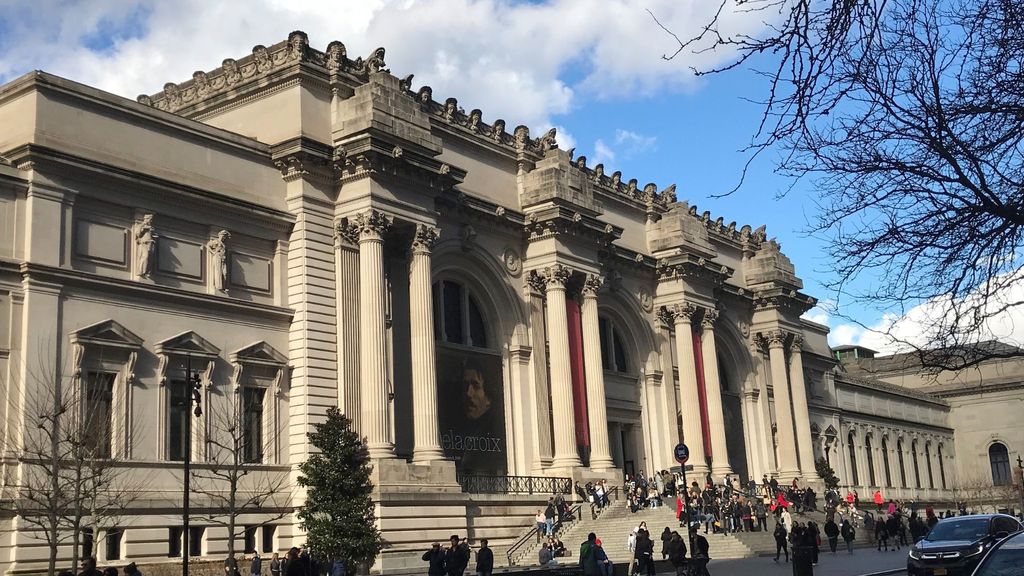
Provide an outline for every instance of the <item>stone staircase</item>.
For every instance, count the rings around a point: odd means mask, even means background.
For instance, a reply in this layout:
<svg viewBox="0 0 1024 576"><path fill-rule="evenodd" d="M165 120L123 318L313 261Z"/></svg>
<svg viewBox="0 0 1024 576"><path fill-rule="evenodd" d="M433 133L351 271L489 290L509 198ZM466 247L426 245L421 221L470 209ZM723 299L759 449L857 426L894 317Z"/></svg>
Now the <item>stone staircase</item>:
<svg viewBox="0 0 1024 576"><path fill-rule="evenodd" d="M596 520L591 518L588 507L583 508L583 518L564 528L558 535L571 555L557 560L563 563L576 563L580 545L590 532L594 532L602 542L603 547L609 558L615 564L628 565L633 556L628 547L629 534L641 522L646 522L654 543L654 555L657 560L661 560L661 545L660 536L665 527L678 531L686 538L686 533L679 526L674 514L674 509L666 506L654 509L646 509L632 514L623 499L611 503ZM733 559L754 556L755 552L742 541L732 535L709 534L710 553L713 559ZM521 566L536 565L538 560L539 544L535 543L525 547L516 564Z"/></svg>

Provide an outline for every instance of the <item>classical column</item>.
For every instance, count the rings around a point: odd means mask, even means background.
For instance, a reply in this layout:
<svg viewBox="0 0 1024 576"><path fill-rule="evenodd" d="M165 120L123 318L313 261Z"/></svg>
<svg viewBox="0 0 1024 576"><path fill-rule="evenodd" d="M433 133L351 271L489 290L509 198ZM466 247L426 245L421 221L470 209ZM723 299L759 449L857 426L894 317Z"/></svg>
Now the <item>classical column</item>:
<svg viewBox="0 0 1024 576"><path fill-rule="evenodd" d="M714 309L705 309L702 321L703 334L701 340L705 387L712 453L712 473L717 479L733 473L730 465L725 432L725 423L714 331L714 323L718 317L718 311Z"/></svg>
<svg viewBox="0 0 1024 576"><path fill-rule="evenodd" d="M391 438L388 408L387 374L388 370L386 329L385 325L386 301L383 260L383 236L390 227L392 219L377 211L372 210L359 214L354 220L359 231L360 301L360 338L361 432L366 436L370 458L389 458L394 456L394 444Z"/></svg>
<svg viewBox="0 0 1024 576"><path fill-rule="evenodd" d="M553 435L550 408L550 398L547 345L544 330L545 323L544 296L546 281L537 271L531 271L527 276L527 290L530 306L530 334L532 349L534 411L532 415L536 439L534 446L532 469L533 475L543 475L543 470L551 464L553 449Z"/></svg>
<svg viewBox="0 0 1024 576"><path fill-rule="evenodd" d="M574 416L565 287L572 273L569 269L560 265L554 265L545 270L547 302L547 330L550 354L551 392L554 432L554 457L552 463L553 468L565 469L582 466L577 452L574 425Z"/></svg>
<svg viewBox="0 0 1024 576"><path fill-rule="evenodd" d="M413 398L414 449L413 462L419 464L442 459L443 455L439 440L438 402L435 357L435 341L433 327L431 259L431 249L440 232L432 227L420 224L416 228L412 246L412 258L410 266L410 324Z"/></svg>
<svg viewBox="0 0 1024 576"><path fill-rule="evenodd" d="M774 397L775 419L777 427L779 474L780 480L787 482L798 476L799 472L794 434L792 409L786 368L785 353L786 331L776 330L765 334L768 344Z"/></svg>
<svg viewBox="0 0 1024 576"><path fill-rule="evenodd" d="M803 336L799 334L794 334L790 346L790 378L792 385L792 397L794 417L796 428L796 440L799 451L799 455L801 475L805 481L818 481L811 442L811 433L809 417L809 413L802 361L802 350Z"/></svg>
<svg viewBox="0 0 1024 576"><path fill-rule="evenodd" d="M338 407L352 422L352 428L361 434L360 393L359 317L360 313L359 298L359 252L358 248L359 232L347 218L336 224L335 235L335 251L336 285L336 318L338 393Z"/></svg>
<svg viewBox="0 0 1024 576"><path fill-rule="evenodd" d="M703 431L700 413L700 403L691 322L697 308L687 303L672 306L670 312L673 316L675 328L679 381L679 397L678 401L683 421L683 430L684 440L690 451L689 461L692 465L696 479L701 483L704 476L708 471L704 446Z"/></svg>
<svg viewBox="0 0 1024 576"><path fill-rule="evenodd" d="M608 439L608 430L602 362L601 358L597 292L603 282L599 276L588 275L583 286L582 320L583 340L583 349L591 447L590 468L597 470L606 470L614 467L610 454Z"/></svg>

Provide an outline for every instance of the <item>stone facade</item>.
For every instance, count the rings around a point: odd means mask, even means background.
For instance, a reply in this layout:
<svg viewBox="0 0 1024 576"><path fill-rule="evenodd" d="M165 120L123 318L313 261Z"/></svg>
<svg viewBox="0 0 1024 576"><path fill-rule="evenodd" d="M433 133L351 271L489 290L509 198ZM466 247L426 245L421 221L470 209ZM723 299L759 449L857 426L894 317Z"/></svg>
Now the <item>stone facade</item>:
<svg viewBox="0 0 1024 576"><path fill-rule="evenodd" d="M174 458L172 390L187 361L199 374L207 406L230 406L246 389L258 390L264 445L252 466L258 477L285 476L291 485L310 448L305 435L330 406L340 406L366 438L375 466L377 513L388 546L375 569L419 566L422 549L454 532L487 539L500 550L524 531L543 496L466 493L459 484L472 476L608 477L671 468L673 445L686 439L696 472L817 481L813 459L827 455L846 486L884 486L883 458L893 476L897 447L930 449L951 478L956 452L971 450L954 441L953 401L839 372L826 342L827 329L799 318L815 303L765 226L736 225L677 198L674 186L642 185L557 147L555 130L539 136L445 100L386 71L383 48L353 60L339 41L318 52L299 31L286 40L133 102L38 71L1 86L0 90L0 369L6 397L3 437L4 497L13 497L26 470L20 446L33 433L23 408L44 371L70 390L95 374L110 374L112 450L148 479L142 496L119 525L122 561L168 562L168 533L178 522L181 464ZM6 571L37 571L45 558L45 543L8 514L0 561ZM268 549L283 550L304 540L290 513L269 527ZM266 509L242 519L255 527L302 503L303 492L290 488ZM201 558L218 559L225 551L226 530L210 525L201 536ZM195 424L191 444L199 467L208 461L209 418ZM905 495L940 498L941 486L889 482Z"/></svg>

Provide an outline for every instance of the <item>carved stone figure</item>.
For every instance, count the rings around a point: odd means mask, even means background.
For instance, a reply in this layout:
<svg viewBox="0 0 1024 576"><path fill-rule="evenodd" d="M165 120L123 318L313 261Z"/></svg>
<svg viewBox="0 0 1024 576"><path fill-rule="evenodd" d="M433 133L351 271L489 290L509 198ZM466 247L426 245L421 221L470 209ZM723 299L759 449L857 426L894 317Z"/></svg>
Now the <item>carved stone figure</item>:
<svg viewBox="0 0 1024 576"><path fill-rule="evenodd" d="M305 58L308 45L308 36L303 31L294 31L289 35L288 42L288 58L293 60Z"/></svg>
<svg viewBox="0 0 1024 576"><path fill-rule="evenodd" d="M347 55L347 50L344 44L339 41L333 41L328 44L325 54L325 64L328 70L335 71L341 70L345 59Z"/></svg>
<svg viewBox="0 0 1024 576"><path fill-rule="evenodd" d="M256 45L253 49L253 58L258 72L263 72L268 70L272 67L272 62L270 58L269 53L266 47L262 45Z"/></svg>
<svg viewBox="0 0 1024 576"><path fill-rule="evenodd" d="M510 247L505 249L502 258L503 262L508 273L513 276L518 276L522 269L522 264L521 259L517 251Z"/></svg>
<svg viewBox="0 0 1024 576"><path fill-rule="evenodd" d="M383 47L379 47L366 59L365 66L367 73L375 73L384 69L385 63L384 59L385 55L385 50Z"/></svg>
<svg viewBox="0 0 1024 576"><path fill-rule="evenodd" d="M629 181L626 188L625 193L631 197L635 196L637 189L637 183L638 185L637 179L634 178Z"/></svg>
<svg viewBox="0 0 1024 576"><path fill-rule="evenodd" d="M582 170L586 168L586 160L587 162L586 156L580 155L576 160L576 167Z"/></svg>
<svg viewBox="0 0 1024 576"><path fill-rule="evenodd" d="M474 132L478 132L480 128L480 124L482 116L482 113L480 109L475 109L471 111L471 112L467 121L466 127Z"/></svg>
<svg viewBox="0 0 1024 576"><path fill-rule="evenodd" d="M443 118L448 122L453 122L457 113L457 98L447 98L444 105Z"/></svg>
<svg viewBox="0 0 1024 576"><path fill-rule="evenodd" d="M222 61L223 76L227 85L231 85L235 84L241 80L241 75L238 68L237 62L234 59L228 58Z"/></svg>
<svg viewBox="0 0 1024 576"><path fill-rule="evenodd" d="M611 177L611 188L618 190L621 183L621 171L615 171Z"/></svg>
<svg viewBox="0 0 1024 576"><path fill-rule="evenodd" d="M207 75L204 71L196 71L193 75L193 82L198 95L204 95L208 93L210 89L209 81Z"/></svg>
<svg viewBox="0 0 1024 576"><path fill-rule="evenodd" d="M140 222L136 224L134 235L137 248L137 272L140 277L147 278L151 277L152 267L152 255L155 250L157 235L152 224L153 214L145 214Z"/></svg>
<svg viewBox="0 0 1024 576"><path fill-rule="evenodd" d="M421 104L425 106L429 106L432 101L432 88L429 86L424 86L419 89L418 95L418 99Z"/></svg>
<svg viewBox="0 0 1024 576"><path fill-rule="evenodd" d="M503 119L497 119L492 126L491 137L497 142L502 143L504 139L506 123Z"/></svg>
<svg viewBox="0 0 1024 576"><path fill-rule="evenodd" d="M539 139L539 148L542 153L557 148L556 135L556 130L553 126Z"/></svg>
<svg viewBox="0 0 1024 576"><path fill-rule="evenodd" d="M522 151L526 149L527 144L529 141L529 128L523 125L521 125L516 127L514 134L514 140L516 149Z"/></svg>
<svg viewBox="0 0 1024 576"><path fill-rule="evenodd" d="M181 105L181 96L178 88L175 83L166 83L164 86L164 91L165 99L173 106Z"/></svg>
<svg viewBox="0 0 1024 576"><path fill-rule="evenodd" d="M403 92L407 92L411 89L412 81L414 77L414 74L410 74L403 78L399 80L399 89Z"/></svg>
<svg viewBox="0 0 1024 576"><path fill-rule="evenodd" d="M604 174L604 164L597 164L594 168L594 180L599 183L602 181Z"/></svg>
<svg viewBox="0 0 1024 576"><path fill-rule="evenodd" d="M216 238L210 240L207 244L211 262L211 273L215 290L222 293L226 293L226 283L228 271L227 266L227 249L226 240L230 238L230 234L227 230L222 230L218 233Z"/></svg>

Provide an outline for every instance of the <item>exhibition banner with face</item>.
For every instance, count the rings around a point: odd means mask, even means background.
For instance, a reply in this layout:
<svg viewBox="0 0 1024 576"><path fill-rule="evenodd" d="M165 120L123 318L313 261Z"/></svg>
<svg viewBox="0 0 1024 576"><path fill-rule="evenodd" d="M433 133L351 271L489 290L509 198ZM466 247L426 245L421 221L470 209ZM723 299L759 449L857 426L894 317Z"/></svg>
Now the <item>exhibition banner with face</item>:
<svg viewBox="0 0 1024 576"><path fill-rule="evenodd" d="M507 473L507 453L503 399L504 395L501 357L496 354L439 346L437 352L440 435L445 455L454 459L459 470L463 473L503 475Z"/></svg>

